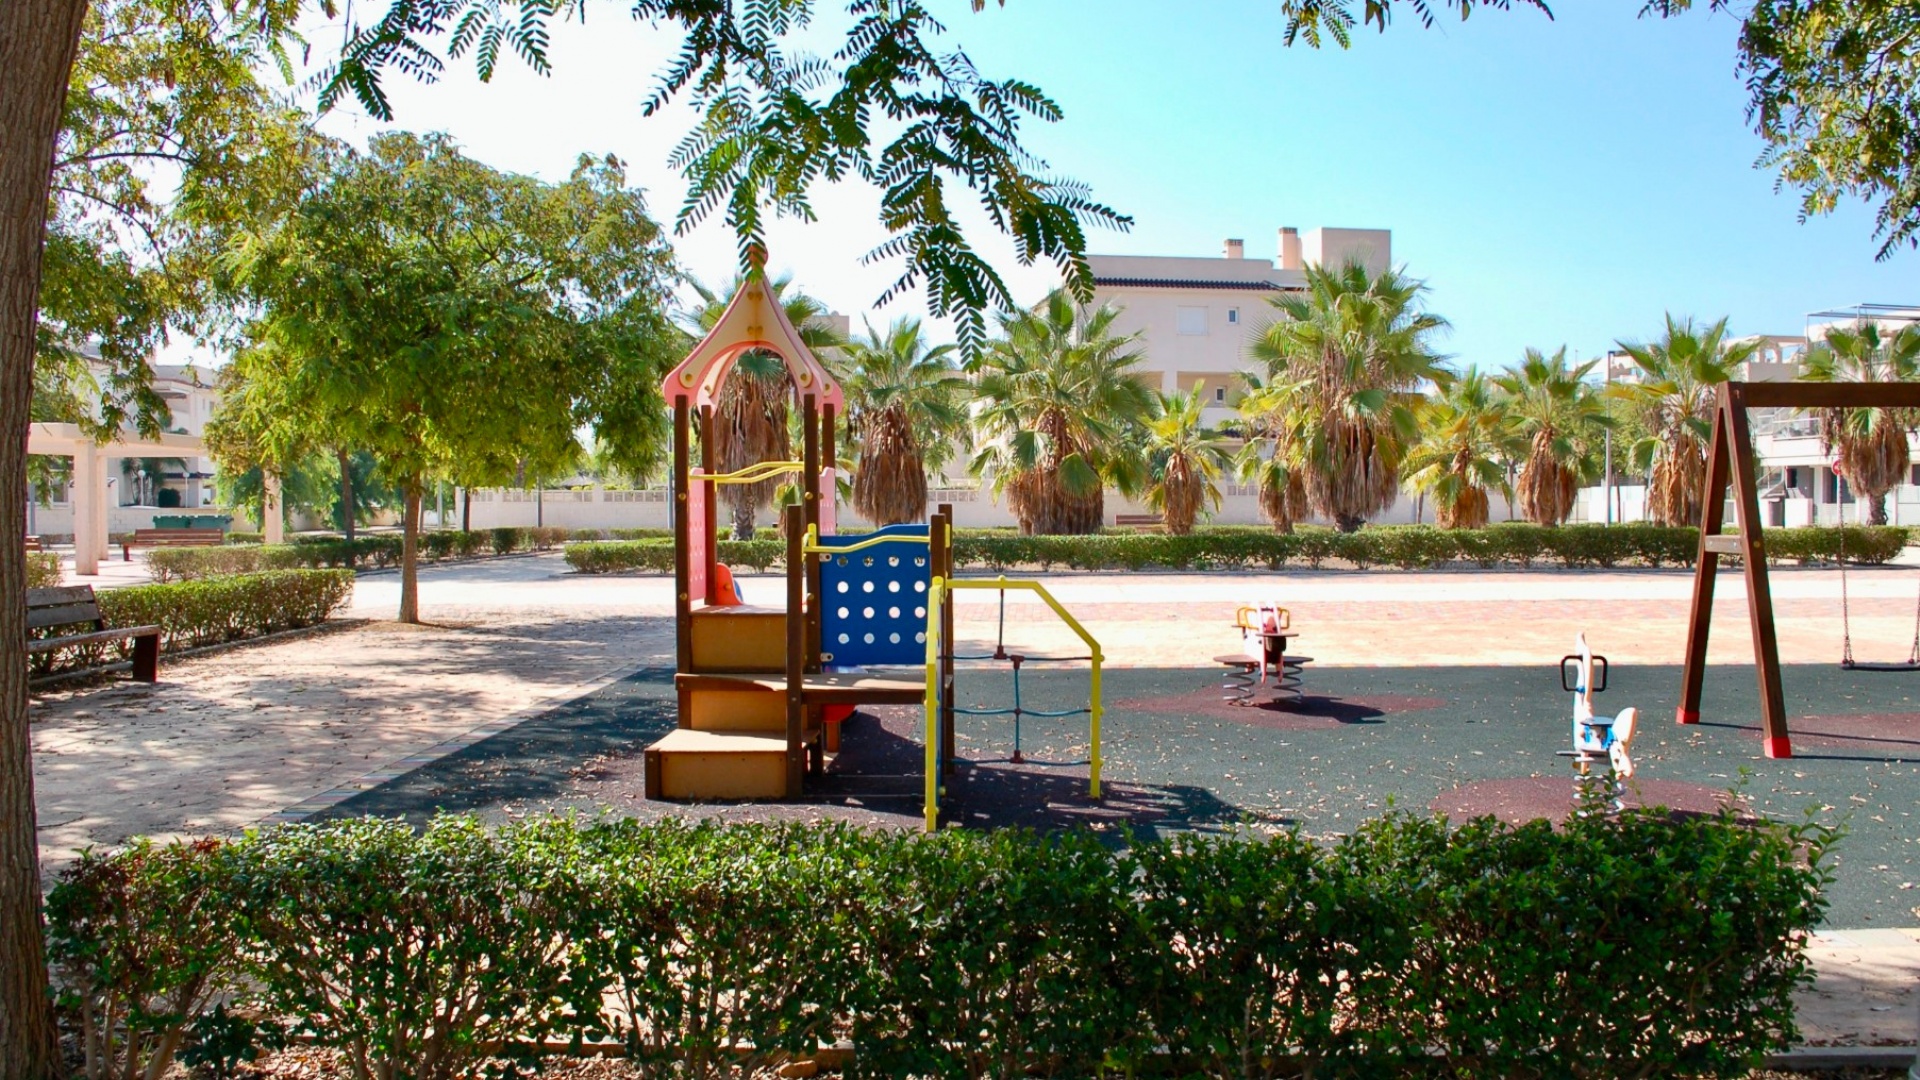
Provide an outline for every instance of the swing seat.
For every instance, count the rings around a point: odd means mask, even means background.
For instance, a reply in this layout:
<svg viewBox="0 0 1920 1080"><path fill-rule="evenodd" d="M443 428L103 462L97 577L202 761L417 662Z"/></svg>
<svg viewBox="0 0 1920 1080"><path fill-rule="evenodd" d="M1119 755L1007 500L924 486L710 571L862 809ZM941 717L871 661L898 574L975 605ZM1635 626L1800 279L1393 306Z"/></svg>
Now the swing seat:
<svg viewBox="0 0 1920 1080"><path fill-rule="evenodd" d="M1868 672L1913 672L1920 671L1920 663L1906 662L1865 662L1846 660L1840 665L1844 670Z"/></svg>

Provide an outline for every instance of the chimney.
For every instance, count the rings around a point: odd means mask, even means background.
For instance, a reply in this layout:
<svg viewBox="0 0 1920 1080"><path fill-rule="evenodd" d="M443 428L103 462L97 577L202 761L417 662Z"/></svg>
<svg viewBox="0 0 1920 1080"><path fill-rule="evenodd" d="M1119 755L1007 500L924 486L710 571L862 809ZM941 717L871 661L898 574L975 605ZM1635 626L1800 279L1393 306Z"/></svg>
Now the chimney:
<svg viewBox="0 0 1920 1080"><path fill-rule="evenodd" d="M1280 270L1303 270L1303 259L1301 241L1297 228L1293 227L1282 227L1279 231Z"/></svg>
<svg viewBox="0 0 1920 1080"><path fill-rule="evenodd" d="M1240 239L1230 239L1225 240L1225 258L1232 260L1239 260L1244 258L1244 241Z"/></svg>

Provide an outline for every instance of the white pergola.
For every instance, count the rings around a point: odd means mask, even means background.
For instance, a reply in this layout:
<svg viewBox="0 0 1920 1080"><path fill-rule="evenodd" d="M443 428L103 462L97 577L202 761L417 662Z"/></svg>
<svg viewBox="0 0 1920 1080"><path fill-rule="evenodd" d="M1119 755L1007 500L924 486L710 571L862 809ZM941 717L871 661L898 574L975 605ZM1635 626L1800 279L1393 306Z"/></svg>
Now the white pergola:
<svg viewBox="0 0 1920 1080"><path fill-rule="evenodd" d="M75 424L35 423L30 426L28 454L67 457L73 459L73 513L76 575L96 575L100 561L107 556L109 545L107 502L108 460L135 457L196 457L205 455L204 441L198 436L171 433L149 438L126 432L107 444L98 444ZM283 540L282 518L277 511L280 497L280 479L269 472L266 482L267 519L263 524L266 543L277 543Z"/></svg>

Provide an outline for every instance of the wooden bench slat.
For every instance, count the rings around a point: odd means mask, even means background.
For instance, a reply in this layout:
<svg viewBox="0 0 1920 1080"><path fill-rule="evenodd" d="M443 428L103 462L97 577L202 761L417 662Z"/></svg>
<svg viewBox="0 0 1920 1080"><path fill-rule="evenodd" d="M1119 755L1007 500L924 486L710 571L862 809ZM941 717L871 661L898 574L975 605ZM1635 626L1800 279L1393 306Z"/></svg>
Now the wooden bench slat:
<svg viewBox="0 0 1920 1080"><path fill-rule="evenodd" d="M27 614L27 625L29 629L40 629L84 623L92 624L101 618L97 603L88 602L51 607L31 608Z"/></svg>
<svg viewBox="0 0 1920 1080"><path fill-rule="evenodd" d="M108 641L116 641L142 637L157 636L160 632L160 626L142 626L138 627L116 628L77 635L29 640L27 650L30 654L51 651L64 647Z"/></svg>
<svg viewBox="0 0 1920 1080"><path fill-rule="evenodd" d="M76 585L72 586L50 586L27 589L27 608L55 606L79 602L94 602L95 596L91 585Z"/></svg>

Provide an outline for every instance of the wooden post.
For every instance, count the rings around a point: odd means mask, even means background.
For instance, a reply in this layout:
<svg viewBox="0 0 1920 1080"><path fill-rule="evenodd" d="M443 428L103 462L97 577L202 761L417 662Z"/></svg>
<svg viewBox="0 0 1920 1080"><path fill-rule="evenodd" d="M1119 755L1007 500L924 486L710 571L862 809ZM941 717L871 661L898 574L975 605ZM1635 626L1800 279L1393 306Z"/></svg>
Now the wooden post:
<svg viewBox="0 0 1920 1080"><path fill-rule="evenodd" d="M804 659L807 637L805 613L803 609L805 521L804 508L797 506L784 507L782 518L787 543L786 674L787 798L797 798L801 793L805 768L804 736L805 712L803 681L805 667Z"/></svg>
<svg viewBox="0 0 1920 1080"><path fill-rule="evenodd" d="M717 521L720 511L718 495L719 486L708 479L705 483L705 543L704 550L706 595L701 598L703 603L712 604L717 600L717 548L718 536ZM701 406L700 417L701 459L704 472L710 476L720 471L714 436L714 410L712 405Z"/></svg>
<svg viewBox="0 0 1920 1080"><path fill-rule="evenodd" d="M688 518L690 508L689 405L687 398L678 396L674 401L673 468L671 487L674 532L676 596L676 670L682 672L692 671L691 638L691 610L690 525Z"/></svg>
<svg viewBox="0 0 1920 1080"><path fill-rule="evenodd" d="M821 477L821 416L817 400L809 394L802 399L803 420L802 499L806 527L817 530L820 521ZM806 670L812 672L820 671L821 635L822 631L819 574L818 561L802 552L804 572L806 627L805 650Z"/></svg>
<svg viewBox="0 0 1920 1080"><path fill-rule="evenodd" d="M1726 383L1723 390L1724 426L1729 437L1723 443L1731 470L1742 549L1744 573L1762 705L1764 752L1768 758L1789 758L1792 754L1785 709L1777 638L1759 508L1746 397L1745 383Z"/></svg>
<svg viewBox="0 0 1920 1080"><path fill-rule="evenodd" d="M1721 534L1728 469L1726 409L1727 397L1723 384L1717 400L1709 446L1707 472L1704 481L1695 578L1691 602L1681 701L1677 709L1676 721L1682 725L1698 723L1715 587L1720 554L1718 538Z"/></svg>

